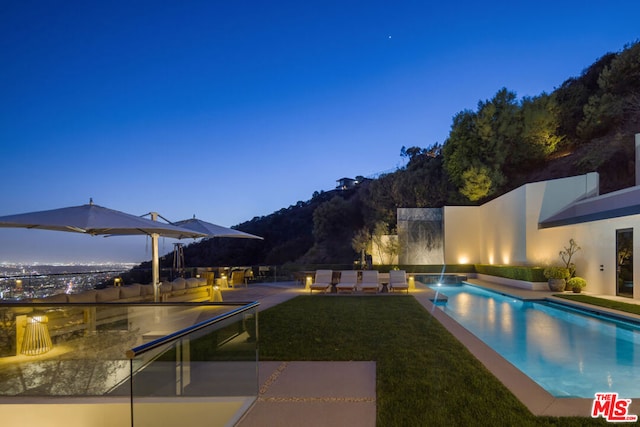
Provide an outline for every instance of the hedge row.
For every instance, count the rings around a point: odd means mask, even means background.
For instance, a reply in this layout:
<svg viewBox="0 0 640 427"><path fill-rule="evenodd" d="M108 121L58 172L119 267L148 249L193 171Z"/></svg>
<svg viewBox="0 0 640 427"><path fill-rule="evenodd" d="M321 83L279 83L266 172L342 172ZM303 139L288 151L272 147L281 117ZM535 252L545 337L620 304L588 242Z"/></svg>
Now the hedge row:
<svg viewBox="0 0 640 427"><path fill-rule="evenodd" d="M540 267L514 266L491 265L475 264L475 270L477 273L518 280L533 282L546 282L547 280L543 274L544 268Z"/></svg>
<svg viewBox="0 0 640 427"><path fill-rule="evenodd" d="M354 264L299 264L289 263L277 268L279 272L314 271L320 269L330 269L335 271L342 270L350 270L354 269ZM443 264L438 265L375 265L372 267L382 273L386 273L393 269L405 270L408 273L439 274L443 272ZM475 273L474 265L468 264L448 264L444 266L444 274L460 274Z"/></svg>
<svg viewBox="0 0 640 427"><path fill-rule="evenodd" d="M475 264L448 264L444 266L444 274L464 274L477 273L500 277L531 282L546 282L547 280L543 274L544 268L540 267L495 265ZM408 273L439 274L443 272L443 265L377 265L373 267L381 273L386 273L393 269L397 269L404 270ZM330 269L335 271L342 270L351 270L355 266L347 264L340 264L304 265L291 263L280 267L278 271L283 274L290 273L297 271L314 271L320 269Z"/></svg>

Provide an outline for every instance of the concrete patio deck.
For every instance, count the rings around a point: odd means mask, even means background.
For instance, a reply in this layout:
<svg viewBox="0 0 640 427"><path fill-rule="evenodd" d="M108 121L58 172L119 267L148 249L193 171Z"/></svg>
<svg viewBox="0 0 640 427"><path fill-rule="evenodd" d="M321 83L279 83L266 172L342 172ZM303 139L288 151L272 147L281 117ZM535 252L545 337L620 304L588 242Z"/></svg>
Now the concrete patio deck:
<svg viewBox="0 0 640 427"><path fill-rule="evenodd" d="M304 426L309 427L342 426L367 427L376 425L376 362L260 362L259 369L260 393L258 399L247 413L236 425L242 427L281 426Z"/></svg>

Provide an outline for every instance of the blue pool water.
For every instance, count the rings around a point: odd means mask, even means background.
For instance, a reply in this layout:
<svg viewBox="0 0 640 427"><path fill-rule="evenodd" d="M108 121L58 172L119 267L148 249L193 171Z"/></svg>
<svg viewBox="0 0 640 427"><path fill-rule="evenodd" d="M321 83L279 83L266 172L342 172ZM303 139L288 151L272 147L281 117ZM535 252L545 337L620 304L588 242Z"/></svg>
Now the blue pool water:
<svg viewBox="0 0 640 427"><path fill-rule="evenodd" d="M466 284L454 286L431 286L435 290L449 298L445 304L438 303L438 307L475 335L554 396L592 398L596 392L616 392L623 398L640 398L640 325L593 315L549 302L526 302Z"/></svg>

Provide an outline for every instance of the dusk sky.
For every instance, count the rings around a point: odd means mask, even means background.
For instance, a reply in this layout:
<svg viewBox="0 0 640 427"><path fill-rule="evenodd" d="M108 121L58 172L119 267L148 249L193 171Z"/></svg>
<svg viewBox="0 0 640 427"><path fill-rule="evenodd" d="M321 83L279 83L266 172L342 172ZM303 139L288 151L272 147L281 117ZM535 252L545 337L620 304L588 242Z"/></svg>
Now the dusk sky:
<svg viewBox="0 0 640 427"><path fill-rule="evenodd" d="M640 2L633 0L604 2L576 1L498 2L358 1L66 1L5 1L0 8L0 216L86 204L91 197L96 204L138 215L154 211L172 221L196 217L228 227L310 199L314 191L332 190L340 177L368 176L402 167L401 146L426 146L446 140L454 114L492 97L503 86L523 97L549 92L608 52L617 52L640 37ZM150 259L150 248L144 237L95 237L48 231L0 229L0 262L124 261L137 262ZM174 239L161 242L161 253L172 251Z"/></svg>

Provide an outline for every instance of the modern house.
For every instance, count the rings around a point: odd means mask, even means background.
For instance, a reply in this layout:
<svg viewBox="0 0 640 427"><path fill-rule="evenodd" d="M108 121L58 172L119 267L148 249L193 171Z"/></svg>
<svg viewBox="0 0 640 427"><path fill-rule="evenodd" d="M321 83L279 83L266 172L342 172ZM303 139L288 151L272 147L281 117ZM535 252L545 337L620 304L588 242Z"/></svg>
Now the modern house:
<svg viewBox="0 0 640 427"><path fill-rule="evenodd" d="M573 238L581 248L572 259L576 266L576 274L587 279L587 291L598 294L623 296L640 299L640 264L640 257L633 258L634 247L638 246L638 239L633 237L640 234L640 134L636 134L636 186L603 195L599 195L599 177L597 173L526 184L481 206L446 206L441 209L398 209L398 233L401 247L400 264L415 264L419 261L436 260L445 264L467 264L526 265L536 266L563 265L559 253Z"/></svg>
<svg viewBox="0 0 640 427"><path fill-rule="evenodd" d="M336 181L337 183L336 189L341 190L346 190L354 188L359 182L355 179L349 178L344 177Z"/></svg>

